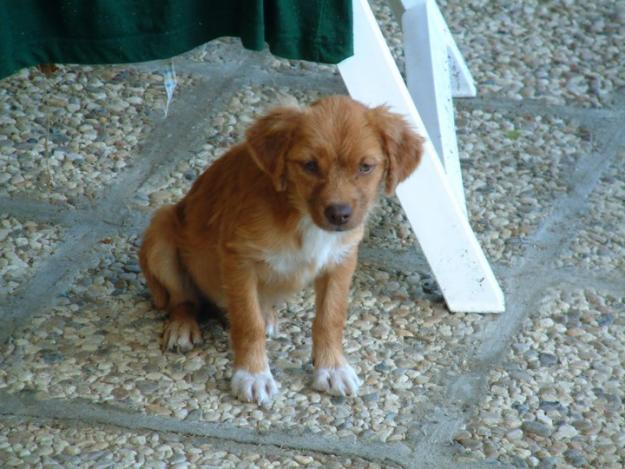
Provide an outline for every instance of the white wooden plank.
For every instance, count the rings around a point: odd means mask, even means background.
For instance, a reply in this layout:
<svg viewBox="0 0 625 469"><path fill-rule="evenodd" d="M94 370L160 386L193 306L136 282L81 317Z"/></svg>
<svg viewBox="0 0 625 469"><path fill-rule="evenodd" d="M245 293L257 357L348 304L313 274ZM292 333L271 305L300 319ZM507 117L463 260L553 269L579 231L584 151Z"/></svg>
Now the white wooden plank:
<svg viewBox="0 0 625 469"><path fill-rule="evenodd" d="M450 67L450 74L452 91L453 97L475 97L477 92L474 80L453 36L449 30L448 26L440 10L434 0L426 0L428 13L432 18L441 34L444 38L447 49L448 59Z"/></svg>
<svg viewBox="0 0 625 469"><path fill-rule="evenodd" d="M416 1L414 7L404 13L402 20L404 33L404 43L407 85L413 100L424 122L437 153L441 159L456 199L466 215L465 201L454 119L454 110L452 98L451 77L447 52L446 38L429 0Z"/></svg>
<svg viewBox="0 0 625 469"><path fill-rule="evenodd" d="M386 104L394 111L403 114L426 139L423 161L415 173L398 187L397 194L450 309L459 312L502 312L505 307L503 294L466 218L454 195L423 123L384 40L366 0L353 0L355 55L340 63L339 70L352 97L371 106Z"/></svg>
<svg viewBox="0 0 625 469"><path fill-rule="evenodd" d="M447 49L447 53L451 75L452 96L456 97L475 97L477 92L473 77L469 70L453 36L450 31L444 18L434 0L427 0L427 8L431 11L435 18L444 37L444 42ZM389 0L389 4L400 22L402 22L404 12L420 6L425 2L422 0Z"/></svg>

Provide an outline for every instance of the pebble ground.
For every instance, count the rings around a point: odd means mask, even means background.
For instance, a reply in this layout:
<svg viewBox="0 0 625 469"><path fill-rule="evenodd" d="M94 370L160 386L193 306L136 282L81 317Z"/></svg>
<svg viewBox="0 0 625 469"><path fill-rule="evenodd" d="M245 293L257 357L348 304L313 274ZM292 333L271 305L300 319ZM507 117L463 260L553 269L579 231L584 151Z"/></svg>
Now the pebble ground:
<svg viewBox="0 0 625 469"><path fill-rule="evenodd" d="M310 101L345 90L334 66L290 61L243 50L236 39L221 39L174 58L179 84L166 119L161 64L84 67L66 65L47 78L30 68L0 82L0 395L0 461L3 466L164 467L586 467L619 468L625 466L625 241L625 107L625 55L625 2L604 0L585 5L570 0L517 2L473 0L465 2L438 2L475 78L479 97L456 101L456 119L470 221L506 292L507 310L503 315L450 314L396 199L383 198L370 221L352 291L345 347L364 384L357 398L330 397L311 390L310 325L314 312L312 290L305 290L280 310L281 332L268 346L272 368L283 388L270 409L236 402L228 392L231 358L225 326L215 319L203 323L204 344L188 354L161 353L158 342L165 315L152 307L136 259L142 233L154 208L179 198L202 170L237 140L254 118L275 104ZM403 64L400 30L386 2L375 0L371 4L398 64Z"/></svg>

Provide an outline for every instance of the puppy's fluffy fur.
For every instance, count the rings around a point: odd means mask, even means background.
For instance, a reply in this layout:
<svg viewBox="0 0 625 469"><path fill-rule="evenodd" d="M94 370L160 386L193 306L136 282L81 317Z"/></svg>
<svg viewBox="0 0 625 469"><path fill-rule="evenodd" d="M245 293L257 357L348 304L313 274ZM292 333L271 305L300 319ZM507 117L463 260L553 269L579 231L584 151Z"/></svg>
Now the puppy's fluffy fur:
<svg viewBox="0 0 625 469"><path fill-rule="evenodd" d="M422 153L422 139L412 131L403 118L382 107L371 109L347 97L336 96L322 99L306 109L276 108L255 122L247 132L245 141L235 146L207 169L179 203L159 208L145 234L140 253L140 263L156 307L170 312L163 336L164 349L188 350L202 340L196 317L198 306L205 297L228 312L234 354L233 393L243 401L269 402L279 387L270 373L265 350L265 331L275 331L274 305L314 280L316 296L316 315L312 328L313 342L314 388L337 394L356 394L360 381L342 354L342 341L349 289L366 220L381 187L389 193L416 168Z"/></svg>

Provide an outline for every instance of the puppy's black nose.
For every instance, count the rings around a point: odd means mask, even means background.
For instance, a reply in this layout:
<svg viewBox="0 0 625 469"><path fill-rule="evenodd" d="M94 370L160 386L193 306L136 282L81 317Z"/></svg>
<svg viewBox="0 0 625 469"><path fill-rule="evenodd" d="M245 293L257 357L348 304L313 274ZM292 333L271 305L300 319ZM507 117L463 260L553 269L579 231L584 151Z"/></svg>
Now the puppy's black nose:
<svg viewBox="0 0 625 469"><path fill-rule="evenodd" d="M328 221L332 224L338 226L343 225L348 222L352 214L352 209L350 205L344 204L330 204L325 210L325 215Z"/></svg>

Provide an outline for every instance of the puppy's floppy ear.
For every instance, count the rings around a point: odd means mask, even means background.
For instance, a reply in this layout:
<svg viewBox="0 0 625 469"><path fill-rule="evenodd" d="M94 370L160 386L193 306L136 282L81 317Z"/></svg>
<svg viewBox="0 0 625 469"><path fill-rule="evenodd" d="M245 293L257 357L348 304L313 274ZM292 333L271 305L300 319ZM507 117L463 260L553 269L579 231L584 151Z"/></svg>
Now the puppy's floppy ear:
<svg viewBox="0 0 625 469"><path fill-rule="evenodd" d="M302 113L299 109L291 107L280 107L272 110L267 114L256 121L246 132L247 145L255 162L272 180L276 191L284 191L286 187L286 156L295 139L295 135Z"/></svg>
<svg viewBox="0 0 625 469"><path fill-rule="evenodd" d="M391 112L384 105L370 110L368 116L372 126L378 133L386 158L385 191L388 195L392 194L399 183L408 177L415 169L419 163L423 152L422 146L424 139L413 131L411 127L402 116Z"/></svg>

